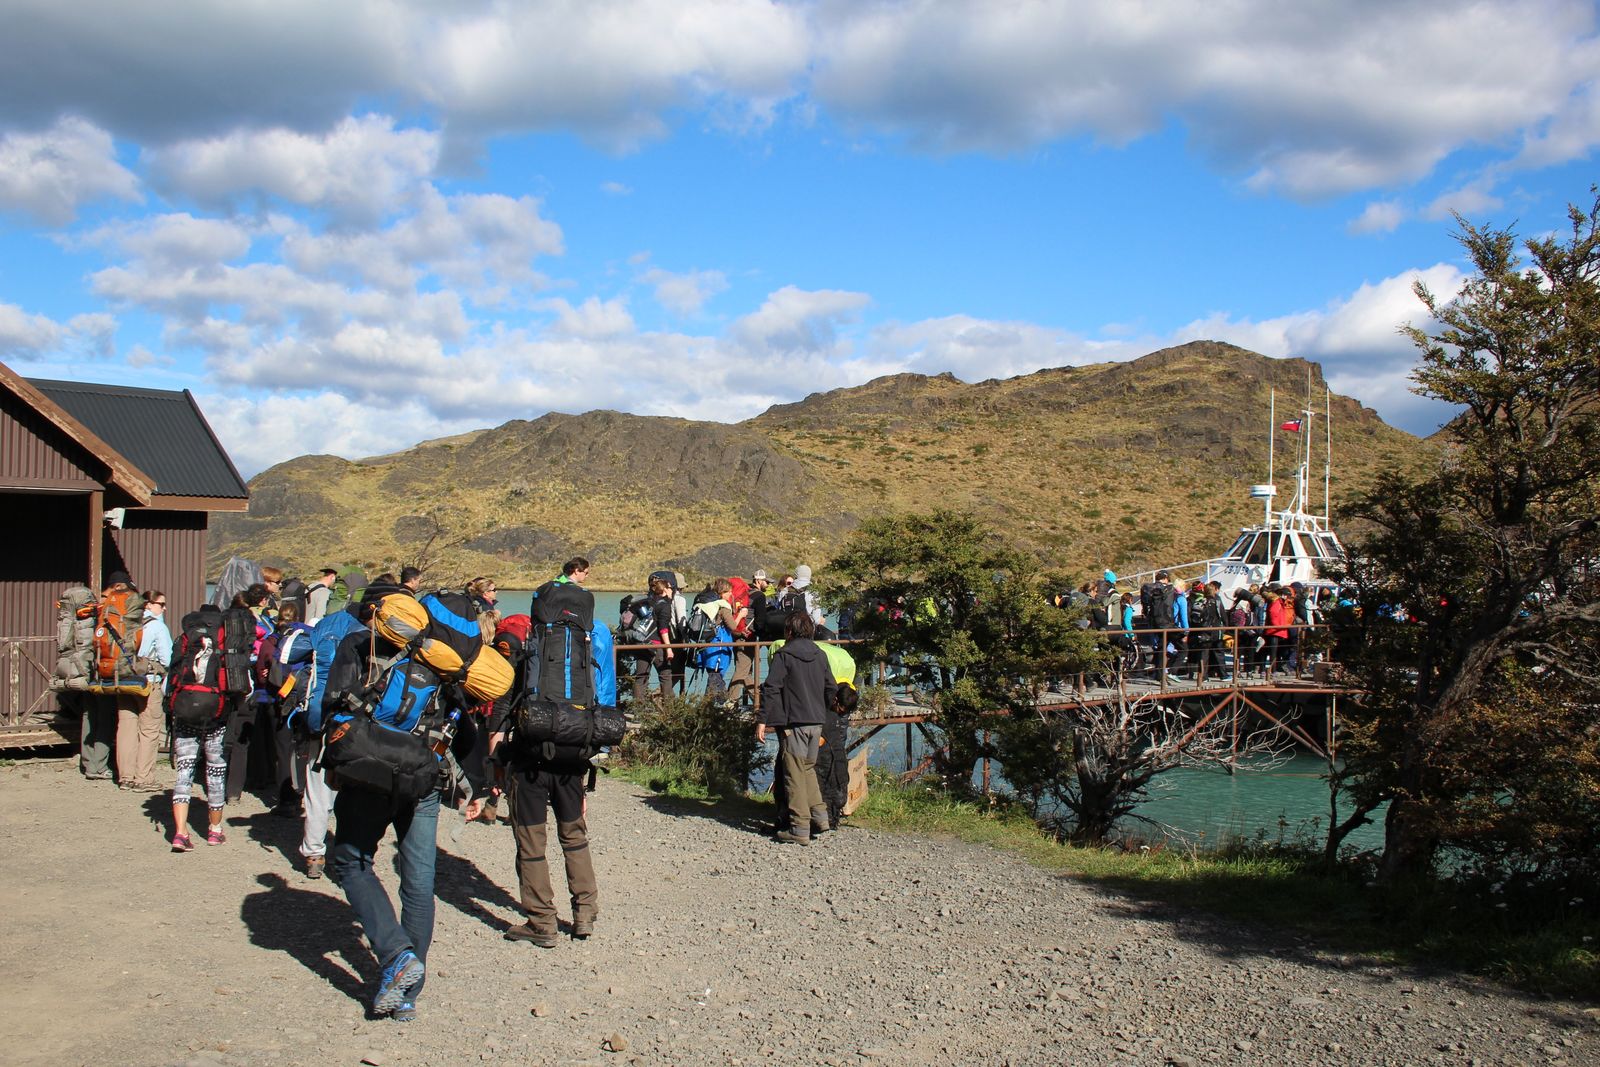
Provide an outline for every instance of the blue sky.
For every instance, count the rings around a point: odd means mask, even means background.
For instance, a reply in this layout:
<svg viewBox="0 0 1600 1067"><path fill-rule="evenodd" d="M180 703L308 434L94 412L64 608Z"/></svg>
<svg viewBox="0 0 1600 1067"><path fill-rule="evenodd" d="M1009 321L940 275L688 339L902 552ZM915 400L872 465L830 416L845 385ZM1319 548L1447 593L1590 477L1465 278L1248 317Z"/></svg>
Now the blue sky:
<svg viewBox="0 0 1600 1067"><path fill-rule="evenodd" d="M1449 211L1532 235L1563 227L1566 203L1586 200L1600 131L1600 46L1594 5L1563 0L1276 4L1255 0L1125 4L718 0L543 3L352 0L342 3L0 2L0 359L27 375L192 389L246 474L307 451L363 456L510 419L597 408L735 421L807 394L905 370L980 379L1135 356L1198 337L1321 362L1333 384L1411 431L1429 433L1447 413L1407 392L1412 353L1396 327L1422 318L1412 280L1451 294L1464 276Z"/></svg>

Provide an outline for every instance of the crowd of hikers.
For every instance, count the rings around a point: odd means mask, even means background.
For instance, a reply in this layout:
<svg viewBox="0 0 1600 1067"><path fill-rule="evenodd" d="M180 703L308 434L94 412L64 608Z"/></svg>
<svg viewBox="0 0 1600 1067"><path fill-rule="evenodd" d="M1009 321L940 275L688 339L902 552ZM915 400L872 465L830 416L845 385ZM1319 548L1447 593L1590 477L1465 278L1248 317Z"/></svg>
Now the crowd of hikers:
<svg viewBox="0 0 1600 1067"><path fill-rule="evenodd" d="M1252 676L1269 679L1279 672L1298 673L1302 667L1301 636L1317 621L1313 592L1302 582L1251 584L1225 591L1220 581L1175 581L1170 572L1162 569L1135 591L1119 590L1116 573L1107 570L1102 577L1053 598L1056 606L1081 613L1080 625L1107 632L1109 642L1124 653L1121 666L1125 673L1143 673L1160 680L1232 680Z"/></svg>
<svg viewBox="0 0 1600 1067"><path fill-rule="evenodd" d="M229 561L210 601L170 623L165 593L139 590L127 573L114 572L98 594L83 586L66 590L58 606L62 699L82 710L81 764L84 775L132 791L159 792L155 766L163 732L170 736L173 853L195 850L190 803L205 803L204 841L213 847L227 843L224 808L248 789L266 792L275 815L300 821L305 876L338 880L382 967L372 1010L401 1021L415 1017L432 936L437 827L441 803L458 804L467 819L511 822L524 920L504 937L547 949L559 944L562 929L546 857L551 812L567 876L570 937L590 938L601 910L586 821L587 797L609 752L640 713L686 693L703 673L708 700L729 713L749 709L759 742L776 739L774 839L803 846L839 825L848 796L848 724L857 704L855 660L828 628L807 565L773 583L762 569L748 577L718 577L691 596L676 571L655 571L644 592L621 598L615 628L596 618L587 560L579 557L534 592L527 613L502 613L495 581L483 576L457 589L427 589L414 566L372 578L328 568L309 582L240 560ZM1179 584L1164 570L1132 593L1110 573L1053 599L1083 626L1105 630L1108 642L1164 678L1297 669L1299 629L1315 620L1304 586L1241 587L1225 595L1218 582ZM399 875L399 912L374 871L379 842L392 831ZM884 605L890 614L939 611L929 603ZM618 670L631 682L632 703L619 708Z"/></svg>
<svg viewBox="0 0 1600 1067"><path fill-rule="evenodd" d="M190 803L205 803L204 841L212 847L227 843L224 809L247 789L267 793L274 815L300 820L305 876L338 881L381 966L371 1010L401 1022L415 1019L433 930L437 826L441 804L458 804L468 820L499 821L502 798L512 830L524 922L505 932L506 940L556 948L562 929L546 858L549 815L553 812L570 895L569 937L590 938L601 910L586 821L587 797L611 747L622 741L629 719L618 706L617 663L632 679L633 713L683 692L693 672L704 672L711 701L726 710L757 703L756 737L778 742L776 841L803 845L838 826L847 797L847 723L856 706L856 662L831 638L806 565L774 584L765 573L716 579L686 598L681 574L659 570L645 592L622 599L615 629L596 619L587 559L575 558L534 592L528 613L502 614L494 580L480 577L458 589L424 590L421 572L409 567L371 579L329 568L309 582L240 560L229 561L212 599L169 624L165 594L140 590L126 572L114 572L97 595L86 587L69 588L58 603L62 702L82 711L81 764L84 775L132 791L159 792L156 764L163 732L171 739L172 853L195 850ZM392 832L399 878L399 910L374 871L379 842ZM758 641L770 656L756 700Z"/></svg>

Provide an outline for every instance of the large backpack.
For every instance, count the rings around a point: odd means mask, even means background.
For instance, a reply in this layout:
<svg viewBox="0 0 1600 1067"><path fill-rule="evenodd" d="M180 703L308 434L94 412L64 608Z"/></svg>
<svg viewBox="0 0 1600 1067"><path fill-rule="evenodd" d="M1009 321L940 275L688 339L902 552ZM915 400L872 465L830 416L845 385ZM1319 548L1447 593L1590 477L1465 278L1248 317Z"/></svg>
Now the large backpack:
<svg viewBox="0 0 1600 1067"><path fill-rule="evenodd" d="M220 641L223 658L224 685L228 693L236 695L249 694L252 690L251 660L257 648L258 624L255 615L247 608L230 608L221 611L221 628Z"/></svg>
<svg viewBox="0 0 1600 1067"><path fill-rule="evenodd" d="M441 641L455 650L464 666L470 663L483 647L482 630L478 623L478 606L474 599L464 593L440 590L417 598L427 613L429 622L426 637Z"/></svg>
<svg viewBox="0 0 1600 1067"><path fill-rule="evenodd" d="M337 711L325 719L325 741L320 763L335 774L340 788L351 787L407 801L419 800L439 786L443 766L431 735L440 725L444 717L440 709L440 678L418 660L402 655L387 665L377 681L365 691L360 709Z"/></svg>
<svg viewBox="0 0 1600 1067"><path fill-rule="evenodd" d="M777 619L777 629L781 631L783 626L783 621L791 614L806 612L806 603L804 591L789 587L769 609L769 618L775 614Z"/></svg>
<svg viewBox="0 0 1600 1067"><path fill-rule="evenodd" d="M691 643L705 643L714 640L718 624L714 616L701 609L701 605L712 603L720 598L713 589L707 588L695 596L692 607L689 611L683 629L684 640Z"/></svg>
<svg viewBox="0 0 1600 1067"><path fill-rule="evenodd" d="M550 581L537 588L531 607L532 618L538 623L547 624L564 622L581 627L586 631L592 626L594 614L594 595L578 583L570 581Z"/></svg>
<svg viewBox="0 0 1600 1067"><path fill-rule="evenodd" d="M210 605L183 617L179 635L168 671L168 687L166 705L175 725L199 732L221 719L225 714L228 692L224 677L224 656L221 637L223 613Z"/></svg>
<svg viewBox="0 0 1600 1067"><path fill-rule="evenodd" d="M145 598L135 590L128 589L108 593L100 601L94 635L95 673L101 682L135 678L143 682L142 673L135 668L133 661L137 654L142 633Z"/></svg>
<svg viewBox="0 0 1600 1067"><path fill-rule="evenodd" d="M96 609L94 593L86 586L79 585L66 588L57 602L57 630L58 656L53 675L60 680L87 679L95 672L95 651Z"/></svg>
<svg viewBox="0 0 1600 1067"><path fill-rule="evenodd" d="M624 608L619 614L619 619L622 623L622 636L627 644L649 644L658 642L659 636L655 623L655 600L647 594L624 597Z"/></svg>
<svg viewBox="0 0 1600 1067"><path fill-rule="evenodd" d="M590 631L571 622L536 623L530 635L530 644L523 662L522 689L525 701L544 699L587 705L593 701L593 663Z"/></svg>
<svg viewBox="0 0 1600 1067"><path fill-rule="evenodd" d="M305 582L297 577L284 579L281 585L278 600L280 606L291 603L296 605L299 613L298 617L301 622L305 621L307 616L309 603L309 590Z"/></svg>
<svg viewBox="0 0 1600 1067"><path fill-rule="evenodd" d="M493 646L514 668L519 667L528 650L533 624L531 616L524 614L516 614L502 618L492 639Z"/></svg>

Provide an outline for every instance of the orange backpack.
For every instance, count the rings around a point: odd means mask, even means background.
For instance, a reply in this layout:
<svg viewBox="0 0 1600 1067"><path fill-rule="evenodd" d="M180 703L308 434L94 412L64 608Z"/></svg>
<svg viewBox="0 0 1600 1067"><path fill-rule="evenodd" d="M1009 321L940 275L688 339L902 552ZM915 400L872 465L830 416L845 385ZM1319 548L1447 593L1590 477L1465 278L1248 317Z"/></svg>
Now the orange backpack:
<svg viewBox="0 0 1600 1067"><path fill-rule="evenodd" d="M123 678L143 680L133 663L139 648L144 620L145 598L136 590L119 590L108 594L100 601L94 638L94 651L97 675L103 680Z"/></svg>

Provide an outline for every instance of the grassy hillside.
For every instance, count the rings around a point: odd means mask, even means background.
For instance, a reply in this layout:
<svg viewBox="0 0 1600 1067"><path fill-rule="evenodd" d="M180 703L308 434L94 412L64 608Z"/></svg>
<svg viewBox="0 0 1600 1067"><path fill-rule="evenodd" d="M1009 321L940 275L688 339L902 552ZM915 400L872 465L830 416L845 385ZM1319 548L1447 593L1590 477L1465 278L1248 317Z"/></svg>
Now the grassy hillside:
<svg viewBox="0 0 1600 1067"><path fill-rule="evenodd" d="M210 544L213 569L234 552L301 571L352 562L377 570L426 556L431 579L445 583L487 573L509 587L535 583L575 552L592 558L596 586L631 587L664 562L698 575L823 564L861 516L945 504L985 513L1011 538L1055 567L1087 574L1110 564L1123 572L1211 555L1230 543L1239 526L1260 514L1244 487L1266 478L1268 395L1276 387L1279 414L1298 406L1310 385L1320 412L1323 383L1319 366L1296 360L1273 360L1224 343L1196 342L1123 363L1046 370L1022 377L967 385L949 376L897 375L775 407L744 424L728 425L596 411L581 415L554 414L424 444L400 453L353 462L327 456L301 456L253 478L250 513L214 518ZM1433 446L1391 427L1351 398L1334 397L1335 498L1367 484L1378 470L1422 461ZM1277 481L1284 490L1293 479L1280 451ZM1320 502L1321 424L1316 474Z"/></svg>

